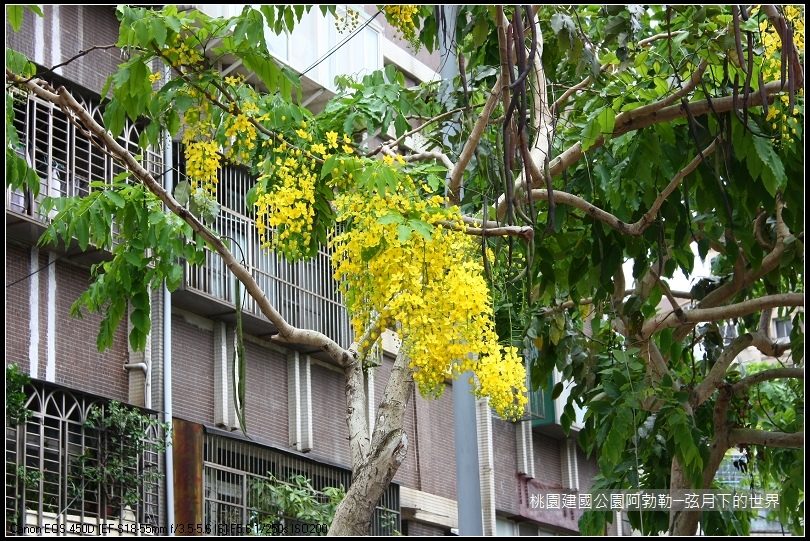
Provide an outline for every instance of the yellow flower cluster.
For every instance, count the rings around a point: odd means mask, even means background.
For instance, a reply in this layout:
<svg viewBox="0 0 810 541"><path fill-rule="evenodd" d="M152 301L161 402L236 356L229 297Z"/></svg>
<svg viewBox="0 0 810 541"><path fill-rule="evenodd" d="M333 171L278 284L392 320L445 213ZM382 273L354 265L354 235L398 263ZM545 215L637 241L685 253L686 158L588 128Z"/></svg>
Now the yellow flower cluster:
<svg viewBox="0 0 810 541"><path fill-rule="evenodd" d="M495 332L492 306L488 287L484 279L479 247L472 238L455 228L444 227L435 220L462 224L458 212L444 209L444 199L437 197L427 200L418 197L405 178L403 187L395 193L375 194L370 197L355 191L342 194L335 201L339 222L350 222L351 226L333 238L330 245L335 251L333 266L349 311L356 336L363 336L367 326L378 318L389 327L395 322L414 371L414 378L422 396L441 396L447 379L457 377L470 369L476 376L475 395L490 397L492 407L504 418L515 419L523 414L525 403L525 368L515 348L500 346ZM400 229L408 224L380 218L395 215L434 224L430 238L415 231L405 239ZM362 351L368 351L372 343L359 344Z"/></svg>
<svg viewBox="0 0 810 541"><path fill-rule="evenodd" d="M789 110L789 96L781 95L778 100L769 108L766 120L771 123L771 128L780 134L782 141L793 143L798 130L802 130L797 118L803 111L803 99L801 105ZM761 37L764 48L762 72L765 81L775 81L781 79L781 55L782 41L775 29L765 17L760 23ZM786 5L784 9L784 16L793 31L793 39L800 54L804 54L804 7L800 5ZM803 97L803 89L798 89L798 94Z"/></svg>
<svg viewBox="0 0 810 541"><path fill-rule="evenodd" d="M407 41L412 42L416 39L416 31L415 22L412 17L417 14L419 10L418 5L388 5L384 8L387 21L396 29L398 35Z"/></svg>
<svg viewBox="0 0 810 541"><path fill-rule="evenodd" d="M272 155L266 159L274 160L268 169L273 173L266 173L259 178L259 189L256 204L256 224L262 248L279 251L289 259L294 260L300 259L306 252L312 238L312 224L314 216L315 186L317 179L316 163L312 158L307 159L304 152L287 144L282 136L278 136L278 143L272 149ZM268 181L274 187L266 194L261 188L263 181ZM259 163L260 167L265 168L266 163Z"/></svg>
<svg viewBox="0 0 810 541"><path fill-rule="evenodd" d="M214 141L195 141L184 136L184 142L186 165L186 173L190 180L193 194L199 187L208 192L213 198L216 194L216 186L218 182L218 171L220 163L219 145ZM190 134L191 130L185 133Z"/></svg>
<svg viewBox="0 0 810 541"><path fill-rule="evenodd" d="M169 60L172 66L176 67L183 66L192 66L197 64L202 61L202 57L199 52L195 47L189 45L187 40L180 35L182 34L175 34L173 41L173 45L167 48L165 55Z"/></svg>
<svg viewBox="0 0 810 541"><path fill-rule="evenodd" d="M256 147L255 142L257 139L257 132L255 127L246 114L242 113L235 116L229 116L226 121L226 125L225 136L231 140L231 144L227 154L228 158L234 161L248 161L250 158L250 152Z"/></svg>

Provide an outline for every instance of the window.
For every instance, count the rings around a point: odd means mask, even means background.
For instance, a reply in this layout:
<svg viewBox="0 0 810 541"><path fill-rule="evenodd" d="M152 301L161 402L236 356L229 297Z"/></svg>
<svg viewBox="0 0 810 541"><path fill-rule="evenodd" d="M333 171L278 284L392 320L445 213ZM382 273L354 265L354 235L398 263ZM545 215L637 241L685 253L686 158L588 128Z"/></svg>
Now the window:
<svg viewBox="0 0 810 541"><path fill-rule="evenodd" d="M82 457L93 455L98 451L99 431L85 426L85 420L94 405L107 403L105 399L82 393L68 391L52 384L35 381L26 387L26 408L31 411L31 418L23 425L6 427L6 517L16 517L28 524L41 526L59 523L69 528L71 524L98 524L99 520L117 520L159 526L159 487L157 482L147 482L138 489L140 502L133 506L100 506L99 491L103 488L88 482L81 469ZM146 451L138 459L138 471L160 468L158 453ZM121 494L125 487L116 484L111 490ZM160 436L152 431L149 438Z"/></svg>
<svg viewBox="0 0 810 541"><path fill-rule="evenodd" d="M237 259L244 262L268 300L292 326L320 331L343 345L351 343L349 319L334 278L331 263L331 252L323 246L312 260L289 263L282 256L261 248L253 209L245 208L245 196L255 180L245 169L225 164L218 172L219 179L217 195L222 210L212 226L231 247L231 251ZM187 267L187 286L218 299L234 303L234 277L219 255L209 249L204 267ZM175 165L179 180L185 179L185 164L181 145L177 142L174 149ZM242 302L244 311L263 318L257 303L251 298L246 298L243 286Z"/></svg>
<svg viewBox="0 0 810 541"><path fill-rule="evenodd" d="M20 137L20 146L17 151L36 171L40 178L40 194L35 201L29 194L9 193L6 207L21 213L37 217L40 203L45 196L56 197L66 197L87 195L90 181L111 182L114 175L124 170L123 166L113 162L112 158L96 146L85 131L72 122L60 108L49 102L12 87L14 123ZM141 127L128 122L117 140L122 146L136 154L142 153L144 157L141 163L155 178L160 178L162 171L162 157L154 150L141 151L137 146ZM64 83L95 120L100 122L103 111L96 100L86 98ZM50 218L56 214L52 210Z"/></svg>
<svg viewBox="0 0 810 541"><path fill-rule="evenodd" d="M774 335L776 339L783 338L789 338L792 330L792 321L788 318L782 318L774 320Z"/></svg>
<svg viewBox="0 0 810 541"><path fill-rule="evenodd" d="M258 479L269 480L271 475L280 482L286 482L298 475L309 481L315 491L321 491L326 487L348 487L351 483L351 471L315 462L258 445L211 433L205 435L204 456L204 509L206 526L213 532L218 531L219 525L238 524L252 524L260 522L264 511L257 507L258 500L255 484ZM372 524L371 535L392 535L401 529L399 486L391 483L378 505Z"/></svg>

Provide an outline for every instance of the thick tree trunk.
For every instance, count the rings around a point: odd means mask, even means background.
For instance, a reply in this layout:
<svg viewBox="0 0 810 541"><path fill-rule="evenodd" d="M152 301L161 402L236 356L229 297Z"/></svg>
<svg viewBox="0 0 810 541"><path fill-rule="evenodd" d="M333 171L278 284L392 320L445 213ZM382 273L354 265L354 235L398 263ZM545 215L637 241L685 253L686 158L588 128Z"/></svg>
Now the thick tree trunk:
<svg viewBox="0 0 810 541"><path fill-rule="evenodd" d="M365 464L357 470L350 488L337 510L328 535L351 536L368 536L371 532L371 524L376 506L405 457L407 453L408 440L404 430L395 427L390 432L387 440L382 447L376 448Z"/></svg>
<svg viewBox="0 0 810 541"><path fill-rule="evenodd" d="M366 437L352 413L364 406L349 398L356 395L347 391L347 404L350 429L354 426L356 430L351 431L353 449L368 448L368 455L353 454L353 479L344 499L338 507L328 534L346 536L369 535L371 531L371 522L377 505L406 456L408 448L408 439L403 427L406 406L413 391L413 374L407 357L401 349L394 363L377 415L370 447L354 445L354 439ZM353 385L357 378L347 378L347 387Z"/></svg>
<svg viewBox="0 0 810 541"><path fill-rule="evenodd" d="M695 536L701 515L701 511L687 511L683 510L677 511L674 510L670 512L669 534L675 536ZM688 479L687 479L683 468L677 458L674 457L671 470L670 490L680 492L693 489ZM674 493L673 499L677 498Z"/></svg>

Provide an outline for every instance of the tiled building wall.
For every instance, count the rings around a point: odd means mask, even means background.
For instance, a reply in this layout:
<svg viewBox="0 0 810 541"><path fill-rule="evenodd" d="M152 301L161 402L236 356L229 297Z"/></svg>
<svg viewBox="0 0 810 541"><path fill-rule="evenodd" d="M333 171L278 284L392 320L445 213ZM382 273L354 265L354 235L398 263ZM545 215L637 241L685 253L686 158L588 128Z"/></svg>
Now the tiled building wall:
<svg viewBox="0 0 810 541"><path fill-rule="evenodd" d="M123 318L116 332L112 346L109 350L102 353L97 350L95 338L98 336L102 314L89 314L86 310L82 310L83 318L70 318L71 305L90 286L89 271L59 260L55 264L56 276L56 304L55 311L56 349L56 377L55 382L69 387L123 401L128 401L128 375L123 365L128 362L128 344L127 321ZM46 296L40 292L41 303Z"/></svg>
<svg viewBox="0 0 810 541"><path fill-rule="evenodd" d="M102 315L82 310L83 318L70 318L71 306L89 285L89 271L71 264L44 250L8 244L6 248L7 285L14 284L7 289L6 308L6 363L17 362L26 373L33 373L29 361L31 344L35 344L36 369L34 373L38 379L47 379L71 388L124 401L128 401L128 375L123 367L128 358L126 321L122 321L115 335L112 347L104 352L99 352L96 345ZM35 323L31 321L35 301L37 315ZM32 250L37 251L36 259L32 261Z"/></svg>
<svg viewBox="0 0 810 541"><path fill-rule="evenodd" d="M17 363L22 371L29 373L29 356L28 352L30 332L30 277L30 249L7 242L5 250L6 291L5 312L5 355L7 364Z"/></svg>
<svg viewBox="0 0 810 541"><path fill-rule="evenodd" d="M457 498L453 398L454 386L446 385L443 394L438 399L427 399L417 396L414 400L416 414L415 423L418 445L420 477L422 490L436 495L455 500Z"/></svg>
<svg viewBox="0 0 810 541"><path fill-rule="evenodd" d="M16 33L11 30L10 23L6 22L6 46L24 53L33 61L48 68L64 62L92 46L114 45L118 40L119 23L115 15L115 7L111 5L42 5L44 19L37 16L26 9L21 30ZM80 61L74 61L57 69L56 73L71 80L96 93L102 89L107 77L115 71L118 64L122 61L120 48L113 47L91 51L83 56Z"/></svg>
<svg viewBox="0 0 810 541"><path fill-rule="evenodd" d="M409 522L406 527L405 535L412 536L442 536L447 535L446 529L417 522Z"/></svg>
<svg viewBox="0 0 810 541"><path fill-rule="evenodd" d="M520 501L519 488L516 475L517 461L516 425L505 421L493 415L492 422L492 429L494 464L495 492L496 511L510 514L518 514Z"/></svg>
<svg viewBox="0 0 810 541"><path fill-rule="evenodd" d="M590 489L593 482L593 478L599 473L599 468L596 461L595 454L591 455L590 459L586 458L586 453L577 444L577 455L580 491L584 492Z"/></svg>
<svg viewBox="0 0 810 541"><path fill-rule="evenodd" d="M246 425L249 435L285 448L288 442L288 431L287 368L286 355L246 340L245 345L246 367Z"/></svg>
<svg viewBox="0 0 810 541"><path fill-rule="evenodd" d="M441 397L425 399L414 389L407 405L404 426L409 442L409 448L405 459L395 475L394 481L409 487L454 500L456 499L455 443L453 419L453 385L446 386ZM393 364L393 357L386 356L382 365L375 369L375 411L383 395Z"/></svg>
<svg viewBox="0 0 810 541"><path fill-rule="evenodd" d="M560 449L558 441L535 432L533 435L533 443L535 455L535 472L537 481L544 486L551 488L562 488L562 479L561 458Z"/></svg>
<svg viewBox="0 0 810 541"><path fill-rule="evenodd" d="M313 435L313 449L309 454L309 458L347 467L351 467L351 458L349 442L349 432L346 419L345 381L343 375L330 367L328 368L322 364L313 362L311 368Z"/></svg>
<svg viewBox="0 0 810 541"><path fill-rule="evenodd" d="M214 411L214 339L212 329L204 328L201 323L173 313L171 342L172 360L172 411L174 416L187 420L203 424L212 424Z"/></svg>

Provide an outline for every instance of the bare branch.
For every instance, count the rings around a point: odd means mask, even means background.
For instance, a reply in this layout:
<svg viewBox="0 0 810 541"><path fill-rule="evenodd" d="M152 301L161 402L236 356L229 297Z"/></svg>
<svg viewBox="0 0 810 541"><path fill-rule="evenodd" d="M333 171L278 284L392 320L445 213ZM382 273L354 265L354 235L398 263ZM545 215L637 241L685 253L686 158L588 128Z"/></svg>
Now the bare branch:
<svg viewBox="0 0 810 541"><path fill-rule="evenodd" d="M718 306L727 301L744 288L749 286L777 267L780 263L786 247L786 242L790 236L790 232L782 216L782 210L785 204L781 194L777 194L776 201L776 242L772 251L764 257L758 269L752 269L743 273L739 268L735 267L735 275L733 280L726 283L714 290L700 301L700 308Z"/></svg>
<svg viewBox="0 0 810 541"><path fill-rule="evenodd" d="M457 224L446 221L439 221L435 224L441 224L443 227L456 230L461 230L470 235L486 237L508 236L524 238L529 243L534 237L534 229L530 226L507 226L479 228L473 227L467 227L460 229Z"/></svg>
<svg viewBox="0 0 810 541"><path fill-rule="evenodd" d="M375 149L363 154L366 156L372 156L383 151L383 147L393 150L397 146L408 137L420 132L426 128L429 125L460 112L466 112L471 108L466 106L450 110L428 119L417 127L409 131L404 133L399 137L381 144ZM472 106L472 107L476 108L482 105Z"/></svg>
<svg viewBox="0 0 810 541"><path fill-rule="evenodd" d="M491 114L497 104L501 91L503 85L501 76L499 75L481 112L478 116L475 124L467 141L464 146L454 167L450 169L448 189L448 193L449 203L457 206L460 202L460 189L464 172L477 147L487 125Z"/></svg>
<svg viewBox="0 0 810 541"><path fill-rule="evenodd" d="M639 118L629 115L632 111L619 114L616 118L613 133L614 138L629 132L639 130L652 125L670 122L674 120L688 117L685 107L681 104L676 104L651 113L644 117ZM553 159L549 165L550 176L554 178L580 160L585 154L579 141ZM732 110L734 105L732 96L689 102L689 107L693 115L697 117L711 112L720 113ZM763 93L769 100L787 89L787 82L784 86L780 81L766 83ZM749 106L762 105L762 94L758 93L749 97ZM590 152L604 145L605 141L603 137L599 137L589 151ZM498 215L501 216L505 209L505 202L502 197L498 203Z"/></svg>
<svg viewBox="0 0 810 541"><path fill-rule="evenodd" d="M578 90L583 88L589 84L591 80L591 76L589 75L581 82L569 88L552 104L551 109L555 115L559 113L562 106L572 94ZM663 38L680 34L687 33L684 31L677 31L679 32L665 33L661 33L639 41L636 46L640 47L648 45L653 42ZM600 66L600 72L604 71L613 64L607 63Z"/></svg>
<svg viewBox="0 0 810 541"><path fill-rule="evenodd" d="M730 447L742 445L758 445L770 447L785 448L802 448L804 445L804 432L787 433L745 428L734 428L730 430L729 439Z"/></svg>
<svg viewBox="0 0 810 541"><path fill-rule="evenodd" d="M748 347L754 344L754 334L750 333L746 333L733 339L729 345L725 347L723 351L705 379L696 387L690 399L691 403L696 407L704 403L723 382L729 367L739 354Z"/></svg>
<svg viewBox="0 0 810 541"><path fill-rule="evenodd" d="M663 329L678 326L684 323L689 324L727 319L744 316L762 310L783 307L804 307L804 293L787 293L783 294L769 295L726 306L709 308L699 308L683 311L684 321L680 321L673 312L660 314L644 324L640 333L640 338L646 338Z"/></svg>
<svg viewBox="0 0 810 541"><path fill-rule="evenodd" d="M36 79L27 82L7 68L6 72L8 80L24 86L40 97L57 105L75 115L84 126L97 137L118 160L127 167L129 171L166 205L168 209L184 221L221 256L227 267L246 288L247 292L254 298L263 313L280 333L273 338L278 341L308 345L322 350L341 366L345 365L351 357L350 353L327 336L317 331L300 329L289 324L268 300L250 272L236 259L221 239L174 199L129 152L118 143L84 108L64 87L60 87L55 94L48 91Z"/></svg>
<svg viewBox="0 0 810 541"><path fill-rule="evenodd" d="M429 152L423 152L415 154L411 154L407 156L403 156L403 159L407 162L424 161L436 159L440 161L448 170L452 170L454 166L453 164L447 155L438 151L431 151ZM395 155L392 151L386 148L382 148L382 153L391 156Z"/></svg>
<svg viewBox="0 0 810 541"><path fill-rule="evenodd" d="M595 219L624 234L635 236L641 236L648 226L654 223L654 217L663 203L688 174L692 172L702 161L701 155L697 155L690 163L677 173L659 195L648 211L637 221L631 224L626 223L615 216L599 208L582 198L560 191L555 191L555 202L566 204L578 209ZM544 189L534 189L531 194L532 200L548 200L548 191ZM717 139L702 151L704 157L712 154L716 149L718 140Z"/></svg>
<svg viewBox="0 0 810 541"><path fill-rule="evenodd" d="M797 379L804 380L805 371L803 367L781 367L772 369L765 370L744 378L732 385L732 392L736 394L744 391L759 383L766 381L770 381L778 379Z"/></svg>

